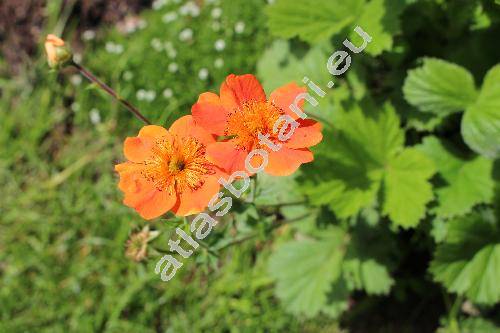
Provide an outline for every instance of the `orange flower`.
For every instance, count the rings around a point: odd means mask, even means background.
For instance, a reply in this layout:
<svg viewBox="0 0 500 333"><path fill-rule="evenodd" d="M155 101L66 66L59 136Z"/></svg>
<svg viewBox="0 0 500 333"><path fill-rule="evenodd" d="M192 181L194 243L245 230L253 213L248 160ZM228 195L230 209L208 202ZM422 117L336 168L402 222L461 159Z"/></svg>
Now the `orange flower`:
<svg viewBox="0 0 500 333"><path fill-rule="evenodd" d="M46 38L45 44L44 44L47 57L50 68L55 68L61 65L67 61L71 58L71 53L65 45L65 43L63 40L52 34L48 34Z"/></svg>
<svg viewBox="0 0 500 333"><path fill-rule="evenodd" d="M115 169L120 175L119 189L125 193L124 204L135 209L144 219L153 219L171 210L177 215L184 216L197 213L204 210L212 196L218 192L220 187L217 179L224 174L213 164L206 159L206 146L215 142L214 137L200 127L195 125L191 116L184 116L173 123L169 130L157 125L149 125L142 128L137 137L128 137L124 143L124 153L128 161L124 163L116 165Z"/></svg>
<svg viewBox="0 0 500 333"><path fill-rule="evenodd" d="M308 147L318 144L322 139L321 124L315 121L299 118L297 114L290 109L290 105L295 103L297 96L306 92L306 88L292 83L279 88L270 94L269 99L266 98L265 92L255 76L249 74L238 76L230 74L221 86L219 95L209 92L201 94L197 102L192 108L192 113L196 124L201 126L211 133L216 135L225 137L223 142L218 142L207 147L207 154L210 160L222 168L228 173L245 170L245 159L251 150L261 148L269 152L269 159L264 171L269 174L279 176L289 175L296 171L301 164L313 161L313 156ZM293 130L293 134L283 141L279 135L280 127L285 131ZM294 125L285 125L284 116L293 121ZM267 144L263 143L262 136L267 136ZM296 105L300 108L304 104L302 100ZM279 147L281 149L271 149L272 146Z"/></svg>

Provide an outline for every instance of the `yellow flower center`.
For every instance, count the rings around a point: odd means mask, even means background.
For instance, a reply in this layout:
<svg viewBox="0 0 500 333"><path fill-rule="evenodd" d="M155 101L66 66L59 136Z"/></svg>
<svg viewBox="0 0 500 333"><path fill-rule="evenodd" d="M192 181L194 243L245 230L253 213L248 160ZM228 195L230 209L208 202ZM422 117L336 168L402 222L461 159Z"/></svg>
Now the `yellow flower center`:
<svg viewBox="0 0 500 333"><path fill-rule="evenodd" d="M154 184L157 189L161 191L166 190L171 194L175 193L181 193L187 189L194 191L203 185L205 176L214 173L213 165L205 159L205 146L193 137L188 137L180 138L176 136L171 137L163 137L157 140L151 151L151 155L144 163L143 176Z"/></svg>
<svg viewBox="0 0 500 333"><path fill-rule="evenodd" d="M237 145L240 149L244 149L248 151L259 145L258 133L262 133L263 135L272 134L270 139L274 139L273 127L277 119L284 114L284 111L270 102L255 101L245 102L241 107L236 109L231 112L226 123L224 135L236 138Z"/></svg>

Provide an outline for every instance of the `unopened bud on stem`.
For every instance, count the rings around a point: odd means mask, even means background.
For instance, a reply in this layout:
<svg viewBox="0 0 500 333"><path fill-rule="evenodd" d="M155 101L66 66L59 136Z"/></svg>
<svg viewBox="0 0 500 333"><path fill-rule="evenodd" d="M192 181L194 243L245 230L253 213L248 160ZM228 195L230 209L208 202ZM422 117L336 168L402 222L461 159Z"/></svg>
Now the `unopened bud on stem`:
<svg viewBox="0 0 500 333"><path fill-rule="evenodd" d="M45 45L45 49L48 61L49 66L52 68L60 68L61 66L72 58L72 53L65 44L63 40L54 35L50 34L46 36Z"/></svg>

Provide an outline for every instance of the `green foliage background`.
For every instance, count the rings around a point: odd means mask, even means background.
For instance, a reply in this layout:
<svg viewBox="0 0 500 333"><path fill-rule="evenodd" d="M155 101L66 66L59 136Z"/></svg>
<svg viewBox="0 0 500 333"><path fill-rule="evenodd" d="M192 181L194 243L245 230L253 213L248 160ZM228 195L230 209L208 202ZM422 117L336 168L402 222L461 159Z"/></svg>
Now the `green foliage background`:
<svg viewBox="0 0 500 333"><path fill-rule="evenodd" d="M14 78L1 77L0 144L0 332L486 332L497 332L500 321L500 94L500 5L488 0L449 1L441 0L276 0L271 4L256 0L198 1L199 15L186 13L185 1L157 1L154 9L140 14L145 23L136 31L124 34L113 28L98 30L96 38L85 41L80 60L145 113L155 123L167 126L180 115L187 114L201 91L216 91L228 73L256 73L267 92L294 79L299 83L305 75L328 92L317 107L306 112L324 124L324 141L314 149L315 162L303 166L295 176L280 178L258 175L255 192L244 197L170 282L164 284L153 270L175 228L187 222L169 216L147 223L122 204L113 165L122 159L122 139L136 134L141 124L95 87L79 80L71 69L50 73L42 56L27 63L26 71ZM356 46L362 42L353 30L358 24L374 39L362 53L352 56L352 66L344 76L332 77L325 66L328 58L348 37ZM148 259L138 264L124 256L126 239L147 224L161 234L148 246ZM60 1L48 2L47 33L58 26ZM64 29L67 41L72 37L72 17ZM336 87L327 90L326 85L333 78Z"/></svg>

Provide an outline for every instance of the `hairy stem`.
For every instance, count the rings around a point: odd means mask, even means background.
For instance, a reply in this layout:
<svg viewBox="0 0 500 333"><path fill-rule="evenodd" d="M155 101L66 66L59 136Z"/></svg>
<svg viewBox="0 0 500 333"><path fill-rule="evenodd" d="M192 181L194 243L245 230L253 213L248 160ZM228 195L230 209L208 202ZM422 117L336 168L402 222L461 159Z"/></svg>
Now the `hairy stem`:
<svg viewBox="0 0 500 333"><path fill-rule="evenodd" d="M142 115L140 111L129 102L121 97L111 88L99 79L89 71L87 69L73 61L72 60L71 65L73 66L85 77L90 81L96 84L108 94L118 101L124 106L138 118L146 124L150 125L151 123L146 117Z"/></svg>

